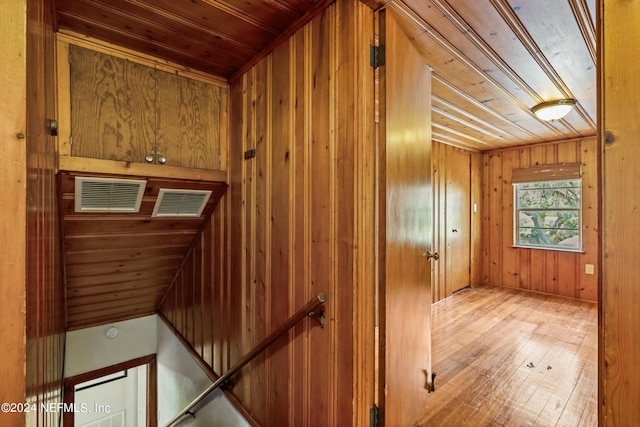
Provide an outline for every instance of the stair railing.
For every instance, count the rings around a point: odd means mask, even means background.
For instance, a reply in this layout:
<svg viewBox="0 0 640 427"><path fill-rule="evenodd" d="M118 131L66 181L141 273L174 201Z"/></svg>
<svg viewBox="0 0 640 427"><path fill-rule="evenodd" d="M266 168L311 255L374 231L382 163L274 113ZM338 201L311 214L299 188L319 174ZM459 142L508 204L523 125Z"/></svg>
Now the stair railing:
<svg viewBox="0 0 640 427"><path fill-rule="evenodd" d="M258 344L232 367L193 400L171 420L164 427L170 427L176 423L184 416L189 414L195 417L195 411L191 411L205 399L208 395L231 379L240 370L271 345L280 337L287 332L304 318L310 316L316 317L322 328L324 325L324 312L316 312L316 309L326 301L326 297L325 293L321 292L307 303L291 316L280 326Z"/></svg>

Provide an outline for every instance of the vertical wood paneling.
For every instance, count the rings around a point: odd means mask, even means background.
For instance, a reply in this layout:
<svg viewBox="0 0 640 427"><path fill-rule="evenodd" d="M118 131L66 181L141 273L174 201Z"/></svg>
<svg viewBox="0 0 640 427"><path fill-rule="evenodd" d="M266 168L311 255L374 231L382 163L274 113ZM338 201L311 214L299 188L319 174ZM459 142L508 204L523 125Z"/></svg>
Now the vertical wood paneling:
<svg viewBox="0 0 640 427"><path fill-rule="evenodd" d="M18 276L8 277L2 274L3 300L3 316L4 331L11 331L19 336L18 342L2 339L3 347L3 365L12 372L3 371L2 392L4 402L26 401L36 405L62 402L62 390L65 319L64 293L60 257L60 244L56 170L56 144L43 125L48 118L55 118L56 105L55 90L55 67L52 5L49 1L29 2L29 7L13 4L3 7L3 17L7 11L10 20L15 18L11 27L17 22L26 22L29 36L25 39L25 32L11 30L10 34L26 41L26 55L21 54L22 60L28 58L27 64L13 64L6 70L16 70L21 77L9 77L10 87L2 87L3 93L11 92L15 88L25 90L23 76L26 76L26 91L11 97L14 113L21 116L19 121L1 114L12 134L6 141L4 154L8 157L10 165L2 167L3 172L16 175L3 177L2 181L9 184L7 205L17 217L1 222L11 227L13 235L3 232L3 242L10 243L9 252L2 254L3 261L9 262ZM11 414L0 414L4 425L57 426L60 413L56 411L37 411L27 413L25 424L24 413L12 420ZM26 157L19 160L14 149L18 148ZM11 193L15 189L10 183L17 183L21 192ZM5 294L4 286L9 286L15 294ZM12 399L4 390L8 388L15 394ZM15 138L17 133L26 134L26 139ZM18 359L12 360L15 351L22 353ZM12 260L13 255L22 259L18 263ZM8 56L10 63L14 59L9 52ZM10 41L11 48L19 47ZM20 13L20 17L16 18L14 12Z"/></svg>
<svg viewBox="0 0 640 427"><path fill-rule="evenodd" d="M485 283L489 283L593 301L597 300L597 160L597 146L595 138L588 138L534 146L502 150L483 154L485 167L484 174L489 183L485 188L484 201L487 214L486 220L489 224L483 230L482 239L483 253L493 261L483 263L485 270L483 274ZM513 247L513 187L511 181L511 171L515 168L525 168L534 165L560 163L562 162L581 162L583 166L582 193L583 213L582 221L583 231L583 252L577 253ZM587 263L595 265L596 275L585 275L585 267ZM496 243L497 235L500 235L501 244Z"/></svg>
<svg viewBox="0 0 640 427"><path fill-rule="evenodd" d="M213 287L210 282L214 275L213 271L218 266L214 266L215 260L212 254L212 247L215 241L212 236L212 228L216 221L216 217L214 215L204 228L201 235L200 242L198 242L201 252L201 265L200 276L202 293L201 306L202 324L201 322L202 334L202 358L210 367L214 367L213 358L213 333L214 317L213 294Z"/></svg>
<svg viewBox="0 0 640 427"><path fill-rule="evenodd" d="M502 153L496 153L488 155L488 168L489 172L488 179L488 199L485 204L488 214L489 227L488 228L489 236L482 236L489 238L484 240L489 248L488 254L489 260L489 269L487 276L490 283L499 283L502 279L502 253L501 249L502 239L502 226L503 222L501 216L502 212L502 206L504 202L502 188Z"/></svg>
<svg viewBox="0 0 640 427"><path fill-rule="evenodd" d="M292 93L290 95L293 101L291 122L292 130L291 158L292 180L291 197L299 202L290 204L291 222L290 238L292 242L291 259L292 284L306 283L308 276L308 234L307 225L308 199L307 192L309 154L308 133L309 127L305 126L308 116L308 99L306 91L309 69L305 54L308 48L308 30L303 30L294 35L290 41L292 46L291 71L290 77L296 76L290 81ZM291 346L293 353L290 373L293 391L292 396L292 412L290 425L304 425L308 418L309 408L306 404L310 400L307 385L310 376L308 363L309 341L309 324L303 323L296 326L293 330L296 337ZM291 286L292 302L295 307L303 306L308 297L307 286Z"/></svg>
<svg viewBox="0 0 640 427"><path fill-rule="evenodd" d="M502 212L500 212L500 217L503 222L503 230L512 230L514 222L513 207L513 193L511 183L512 170L517 167L517 150L504 152L502 156L501 178L502 204ZM501 262L503 266L501 278L501 284L510 287L518 287L518 280L519 260L517 251L513 246L513 234L508 232L503 232L501 238L500 249L502 253Z"/></svg>
<svg viewBox="0 0 640 427"><path fill-rule="evenodd" d="M270 309L272 325L282 324L295 310L291 303L290 263L290 244L289 227L291 223L290 212L290 175L291 123L292 107L290 86L291 76L292 41L290 40L273 52L270 63L270 79L273 83L270 98L270 115L266 118L277 117L281 119L273 122L270 141L271 145L265 156L269 162L268 169L271 173L269 197L270 211L268 216L279 220L270 222L271 239L269 248L271 271L270 275L272 294ZM274 392L269 394L270 424L291 418L290 394L291 390L287 382L290 375L281 375L281 372L289 372L291 366L290 359L290 350L285 344L290 337L284 337L269 352L269 389Z"/></svg>
<svg viewBox="0 0 640 427"><path fill-rule="evenodd" d="M640 417L640 386L637 369L640 364L640 317L637 312L640 299L640 264L638 260L638 237L640 233L640 217L637 212L640 201L640 183L638 179L640 123L638 119L640 84L637 75L640 64L640 45L628 41L629 34L636 34L640 20L640 3L615 0L598 1L600 28L598 50L600 102L599 134L603 152L601 192L602 259L600 328L600 426L621 426L637 424ZM611 144L604 144L607 131L616 139ZM588 153L590 158L599 158L595 153ZM595 233L589 231L589 239L595 237Z"/></svg>
<svg viewBox="0 0 640 427"><path fill-rule="evenodd" d="M355 292L354 274L373 279L372 255L374 230L373 172L355 174L372 167L372 157L373 114L373 71L368 65L368 53L373 31L373 12L359 2L340 0L305 26L237 80L230 89L229 188L197 243L212 248L192 251L189 256L204 259L193 263L196 277L203 276L203 298L212 302L200 303L203 323L209 321L203 304L212 304L211 325L199 327L203 337L211 330L211 356L206 356L206 337L194 347L219 375L319 291L327 292L325 328L321 328L314 319L306 319L234 378L233 394L261 425L352 425L356 417L364 423L373 400L373 384L367 384L373 377L373 281L361 284ZM182 274L160 310L185 311L191 287ZM357 357L368 362L356 367L353 362L356 344L362 347ZM371 244L359 257L356 240ZM255 158L244 159L245 150L256 149ZM363 320L356 331L353 318L356 314ZM361 401L355 403L354 389L362 391ZM368 197L361 201L356 195L356 188ZM181 325L179 331L189 331L188 325ZM356 307L356 300L366 306Z"/></svg>
<svg viewBox="0 0 640 427"><path fill-rule="evenodd" d="M333 154L335 140L332 137L332 104L333 100L332 84L334 52L331 48L335 8L330 8L310 24L311 43L309 53L310 68L313 78L309 93L310 111L312 123L310 130L310 155L311 159L308 190L310 194L309 216L310 234L309 249L310 263L309 292L313 294L325 289L332 297L327 308L331 318L335 318L336 294L333 288L335 284L333 275L336 261L333 246L336 237L334 228L334 194L335 190ZM320 336L310 342L310 366L321 366L323 374L331 381L311 381L309 393L311 398L318 404L310 405L309 423L329 424L335 400L329 398L332 390L335 360L331 358L336 336L335 324L332 320L329 324L330 335Z"/></svg>

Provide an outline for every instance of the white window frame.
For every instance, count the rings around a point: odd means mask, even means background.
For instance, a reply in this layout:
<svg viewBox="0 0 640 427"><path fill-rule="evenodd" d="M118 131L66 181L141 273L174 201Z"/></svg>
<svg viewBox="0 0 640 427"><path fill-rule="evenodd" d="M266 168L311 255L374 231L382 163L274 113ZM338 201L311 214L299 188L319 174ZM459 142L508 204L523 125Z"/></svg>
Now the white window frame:
<svg viewBox="0 0 640 427"><path fill-rule="evenodd" d="M513 247L529 248L569 252L582 252L583 243L582 232L582 217L583 197L581 173L581 164L559 164L557 165L543 165L522 169L515 169L513 172L513 210L514 214L513 235ZM577 246L562 246L558 245L534 244L520 241L520 211L533 211L531 210L548 211L578 211L578 218L577 237L578 239ZM557 182L560 181L579 181L578 187L580 200L578 208L551 207L547 208L533 208L525 206L519 206L519 191L532 191L527 189L521 190L521 187L526 184L543 184L547 182ZM550 184L549 188L554 188Z"/></svg>

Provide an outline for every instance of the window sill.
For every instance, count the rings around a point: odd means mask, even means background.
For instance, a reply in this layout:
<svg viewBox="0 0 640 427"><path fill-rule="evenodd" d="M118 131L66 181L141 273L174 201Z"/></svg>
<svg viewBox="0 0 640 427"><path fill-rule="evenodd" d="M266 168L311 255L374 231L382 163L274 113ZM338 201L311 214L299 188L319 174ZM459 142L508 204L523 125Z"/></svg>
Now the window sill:
<svg viewBox="0 0 640 427"><path fill-rule="evenodd" d="M534 249L546 251L566 252L573 253L580 253L584 254L585 252L584 250L580 249L572 249L556 248L552 248L536 246L514 245L512 245L511 248L520 249Z"/></svg>

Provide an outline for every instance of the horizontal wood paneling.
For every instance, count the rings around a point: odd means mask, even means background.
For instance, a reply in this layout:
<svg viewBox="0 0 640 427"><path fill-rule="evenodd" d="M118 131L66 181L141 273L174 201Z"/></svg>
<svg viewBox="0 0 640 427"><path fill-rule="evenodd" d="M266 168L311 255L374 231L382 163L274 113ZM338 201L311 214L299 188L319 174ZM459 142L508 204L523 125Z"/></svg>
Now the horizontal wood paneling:
<svg viewBox="0 0 640 427"><path fill-rule="evenodd" d="M67 303L67 328L72 329L154 313L183 262L184 258L227 187L226 183L222 182L151 177L91 174L74 171L63 171L58 174L60 190L60 205L64 233L65 279ZM147 182L140 212L136 213L101 213L75 212L75 176L95 176L143 179ZM201 216L196 218L152 218L151 214L161 188L197 190L211 190L212 194Z"/></svg>
<svg viewBox="0 0 640 427"><path fill-rule="evenodd" d="M595 138L582 139L487 152L483 153L482 202L482 282L593 301L597 301L599 265L598 260L598 217L597 200L598 146ZM510 175L514 169L544 164L582 162L582 221L583 249L581 253L522 248L513 247L513 188ZM585 264L594 264L595 275L585 274Z"/></svg>
<svg viewBox="0 0 640 427"><path fill-rule="evenodd" d="M261 425L303 426L318 425L363 425L373 400L373 384L361 386L354 372L369 368L369 379L373 379L373 281L355 285L354 274L373 277L372 259L358 258L357 238L373 247L373 175L360 156L371 156L372 150L365 148L372 134L373 73L367 62L373 27L373 12L360 3L339 0L231 85L230 189L199 238L162 305L161 312L215 372L221 374L320 290L328 293L324 330L312 319L306 319L235 377L233 392ZM368 365L354 366L354 357L364 358L368 350ZM364 330L354 332L354 315L361 319ZM255 148L256 157L245 160L243 153ZM354 298L364 302L368 305L356 309ZM353 391L358 387L364 393L356 398ZM369 336L359 341L358 334Z"/></svg>

